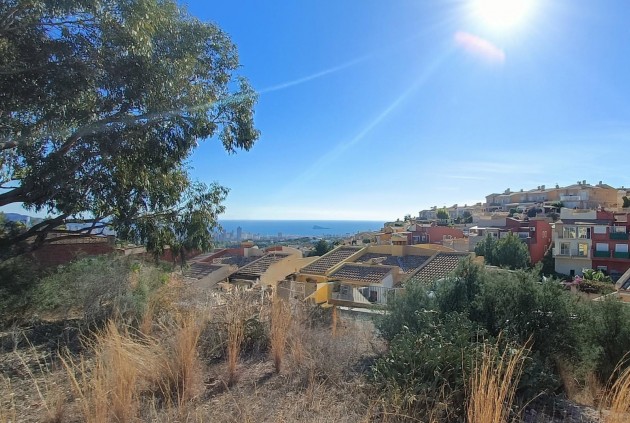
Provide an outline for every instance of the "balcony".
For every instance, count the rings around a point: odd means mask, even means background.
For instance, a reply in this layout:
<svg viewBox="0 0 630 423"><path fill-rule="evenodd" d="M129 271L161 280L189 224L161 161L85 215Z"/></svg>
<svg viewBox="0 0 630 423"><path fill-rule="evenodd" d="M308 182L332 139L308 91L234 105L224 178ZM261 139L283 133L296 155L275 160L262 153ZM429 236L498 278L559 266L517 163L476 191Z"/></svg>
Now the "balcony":
<svg viewBox="0 0 630 423"><path fill-rule="evenodd" d="M563 249L553 248L553 256L565 257L584 258L589 258L588 254L582 254L576 249Z"/></svg>
<svg viewBox="0 0 630 423"><path fill-rule="evenodd" d="M593 253L593 257L602 258L610 258L610 251L594 251Z"/></svg>
<svg viewBox="0 0 630 423"><path fill-rule="evenodd" d="M347 305L354 304L352 305L359 307L368 307L374 305L386 305L389 301L395 297L395 294L403 290L399 288L391 288L380 286L354 286L345 284L341 284L338 291L332 291L330 300L332 304Z"/></svg>
<svg viewBox="0 0 630 423"><path fill-rule="evenodd" d="M609 235L611 240L628 240L628 234L624 232L611 232Z"/></svg>
<svg viewBox="0 0 630 423"><path fill-rule="evenodd" d="M627 252L614 252L613 255L614 258L623 259L628 259L630 258L630 254Z"/></svg>

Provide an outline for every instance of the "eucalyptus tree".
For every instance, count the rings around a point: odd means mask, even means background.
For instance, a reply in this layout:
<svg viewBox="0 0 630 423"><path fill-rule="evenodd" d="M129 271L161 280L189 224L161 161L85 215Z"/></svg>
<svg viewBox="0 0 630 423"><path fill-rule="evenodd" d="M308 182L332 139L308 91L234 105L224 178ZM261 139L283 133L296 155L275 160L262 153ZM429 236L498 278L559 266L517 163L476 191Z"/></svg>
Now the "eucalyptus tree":
<svg viewBox="0 0 630 423"><path fill-rule="evenodd" d="M172 0L5 0L0 3L0 206L22 203L29 210L48 213L50 217L22 232L0 237L4 258L49 242L48 233L70 223L81 223L90 225L74 231L63 229L67 237L90 233L108 226L116 229L119 237L144 243L153 251L160 251L167 243L181 249L209 248L211 230L215 225L228 189L215 184L207 185L191 180L187 161L198 143L206 139L217 139L228 153L250 149L260 135L252 120L257 96L244 77L238 76L239 63L236 47L225 33L214 24L202 22L190 15Z"/></svg>

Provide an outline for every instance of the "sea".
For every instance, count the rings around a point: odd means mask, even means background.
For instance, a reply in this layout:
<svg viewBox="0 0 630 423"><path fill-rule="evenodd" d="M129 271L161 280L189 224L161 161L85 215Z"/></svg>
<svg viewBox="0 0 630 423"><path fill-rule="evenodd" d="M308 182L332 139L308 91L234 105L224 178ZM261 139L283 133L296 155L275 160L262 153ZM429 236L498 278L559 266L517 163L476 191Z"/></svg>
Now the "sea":
<svg viewBox="0 0 630 423"><path fill-rule="evenodd" d="M356 234L360 232L375 231L383 227L383 221L330 220L220 220L219 223L225 232L236 234L237 228L240 227L244 238L246 234L250 235L292 237L320 237L347 236Z"/></svg>

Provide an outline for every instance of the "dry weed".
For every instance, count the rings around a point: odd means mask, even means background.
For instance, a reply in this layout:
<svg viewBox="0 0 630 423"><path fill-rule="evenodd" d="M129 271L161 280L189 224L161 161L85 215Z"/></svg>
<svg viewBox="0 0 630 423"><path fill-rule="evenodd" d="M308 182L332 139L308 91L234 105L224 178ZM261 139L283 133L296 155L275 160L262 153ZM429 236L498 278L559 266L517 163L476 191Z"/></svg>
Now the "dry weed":
<svg viewBox="0 0 630 423"><path fill-rule="evenodd" d="M507 347L500 353L499 341L495 345L484 344L480 359L474 363L467 390L468 396L467 423L508 423L510 408L513 403L518 383L522 373L524 363L523 359L528 353L528 347L513 348Z"/></svg>
<svg viewBox="0 0 630 423"><path fill-rule="evenodd" d="M11 386L10 380L0 376L0 423L12 423L17 421L16 419L17 415L15 407L14 397L14 393Z"/></svg>
<svg viewBox="0 0 630 423"><path fill-rule="evenodd" d="M92 423L106 422L110 415L118 422L130 422L138 417L141 393L150 391L160 385L161 379L165 373L163 361L166 353L158 341L150 338L139 339L132 337L126 327L119 329L114 321L110 321L103 332L96 334L89 346L94 354L93 358L82 357L76 360L69 356L61 359L78 402L85 422Z"/></svg>
<svg viewBox="0 0 630 423"><path fill-rule="evenodd" d="M610 407L609 412L605 419L605 423L624 423L630 421L630 367L626 367L625 370L621 371L621 366L626 362L623 359L618 365L614 374L618 375L617 379L611 386L605 398L605 402Z"/></svg>
<svg viewBox="0 0 630 423"><path fill-rule="evenodd" d="M65 410L66 397L62 390L58 389L53 380L51 369L52 365L47 362L45 358L41 357L37 350L27 338L27 342L30 346L31 355L36 358L37 370L37 376L31 369L22 355L15 350L14 353L18 358L36 391L45 412L45 416L43 420L48 423L57 423L63 421Z"/></svg>
<svg viewBox="0 0 630 423"><path fill-rule="evenodd" d="M160 388L164 397L170 400L174 399L179 407L183 407L185 403L198 394L202 382L202 368L197 349L202 329L202 320L195 313L190 313L179 318L179 323L165 331L170 335L171 343L166 354L162 357L163 361L161 366L163 373L160 383Z"/></svg>
<svg viewBox="0 0 630 423"><path fill-rule="evenodd" d="M224 318L227 335L227 343L226 347L227 353L227 385L231 386L238 381L237 368L245 336L245 326L248 320L255 314L255 310L257 306L254 297L254 293L238 288L234 288L231 292L225 295Z"/></svg>
<svg viewBox="0 0 630 423"><path fill-rule="evenodd" d="M271 354L274 362L274 366L276 373L280 373L282 365L282 361L284 357L287 343L288 334L292 319L290 308L288 306L283 300L276 296L271 305L271 327L270 334Z"/></svg>

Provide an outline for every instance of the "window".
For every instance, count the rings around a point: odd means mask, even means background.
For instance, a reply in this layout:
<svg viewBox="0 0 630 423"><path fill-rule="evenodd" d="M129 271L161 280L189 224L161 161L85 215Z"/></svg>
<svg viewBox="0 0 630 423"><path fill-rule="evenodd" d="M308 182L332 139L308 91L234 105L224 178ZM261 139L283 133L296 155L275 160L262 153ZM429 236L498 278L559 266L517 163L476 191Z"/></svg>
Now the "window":
<svg viewBox="0 0 630 423"><path fill-rule="evenodd" d="M583 239L589 239L590 237L589 228L585 227L579 227L578 226L577 231L578 238Z"/></svg>
<svg viewBox="0 0 630 423"><path fill-rule="evenodd" d="M596 251L601 252L608 252L609 250L608 244L606 243L596 243Z"/></svg>
<svg viewBox="0 0 630 423"><path fill-rule="evenodd" d="M588 244L584 243L579 243L578 246L578 256L583 257L587 257L588 255Z"/></svg>
<svg viewBox="0 0 630 423"><path fill-rule="evenodd" d="M611 226L611 233L626 233L626 227L624 226Z"/></svg>
<svg viewBox="0 0 630 423"><path fill-rule="evenodd" d="M626 244L616 244L615 247L615 252L624 253L628 253L628 245Z"/></svg>
<svg viewBox="0 0 630 423"><path fill-rule="evenodd" d="M567 227L565 227L567 226L563 227L563 238L568 238L575 239L576 237L576 227L571 226Z"/></svg>
<svg viewBox="0 0 630 423"><path fill-rule="evenodd" d="M570 243L566 243L562 242L560 246L560 254L563 255L569 255L570 253Z"/></svg>
<svg viewBox="0 0 630 423"><path fill-rule="evenodd" d="M600 225L596 225L598 226L594 226L594 233L597 234L606 234L606 226Z"/></svg>

